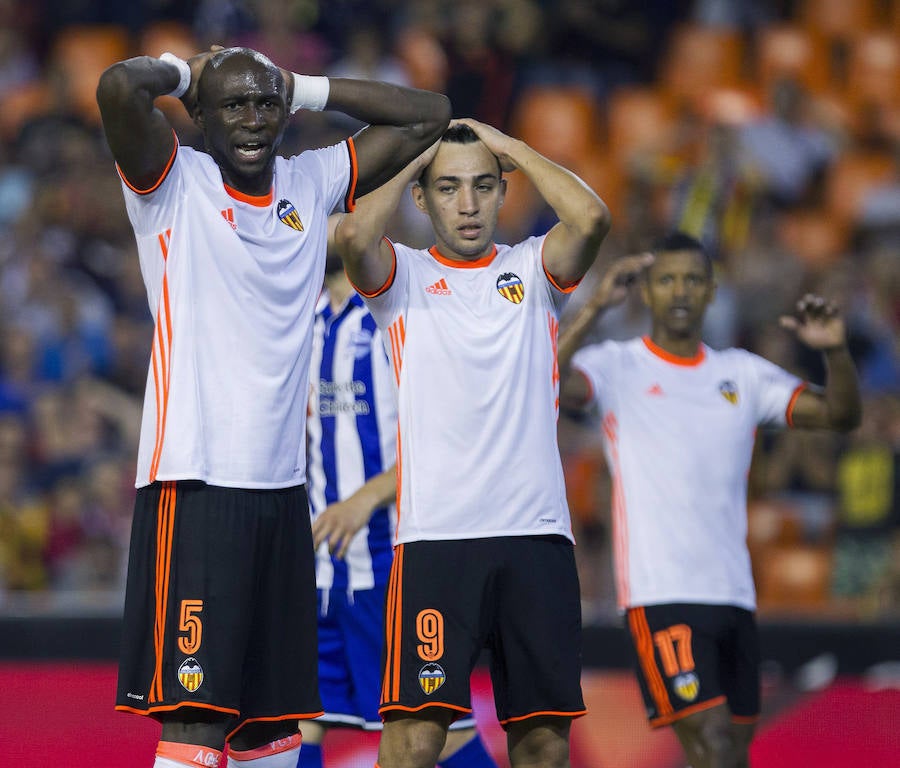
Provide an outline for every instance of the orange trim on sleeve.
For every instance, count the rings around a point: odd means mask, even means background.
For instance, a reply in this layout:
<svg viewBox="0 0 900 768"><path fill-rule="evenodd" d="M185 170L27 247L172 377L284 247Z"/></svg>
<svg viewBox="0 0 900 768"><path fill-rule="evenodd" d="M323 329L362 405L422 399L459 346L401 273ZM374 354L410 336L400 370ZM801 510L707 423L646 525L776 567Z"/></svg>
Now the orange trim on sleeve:
<svg viewBox="0 0 900 768"><path fill-rule="evenodd" d="M649 351L665 361L675 365L690 367L696 366L702 363L705 359L705 348L701 343L696 354L690 357L683 357L675 355L665 350L654 342L649 336L643 336L642 340Z"/></svg>
<svg viewBox="0 0 900 768"><path fill-rule="evenodd" d="M150 187L146 189L142 189L138 188L129 182L122 171L120 166L116 163L117 172L125 185L134 192L139 195L146 195L152 193L160 186L167 176L174 162L179 145L177 137L173 129L174 146L168 161L159 179Z"/></svg>
<svg viewBox="0 0 900 768"><path fill-rule="evenodd" d="M350 179L344 201L344 207L346 212L352 212L355 208L355 196L358 183L358 161L354 142L352 137L348 137L346 141L350 160Z"/></svg>
<svg viewBox="0 0 900 768"><path fill-rule="evenodd" d="M390 248L392 253L393 259L390 273L384 284L372 292L365 292L350 280L351 284L358 293L365 298L373 298L379 296L390 288L393 283L396 274L397 264L396 252L392 243L387 237L383 237L382 241L386 243Z"/></svg>
<svg viewBox="0 0 900 768"><path fill-rule="evenodd" d="M581 376L585 382L588 390L588 394L585 400L585 404L593 402L596 396L596 393L591 379L583 369L573 366L573 371Z"/></svg>
<svg viewBox="0 0 900 768"><path fill-rule="evenodd" d="M786 408L786 423L789 428L794 428L793 415L793 410L800 395L808 388L808 384L804 382L797 386L790 399Z"/></svg>
<svg viewBox="0 0 900 768"><path fill-rule="evenodd" d="M546 241L546 238L541 246L541 264L545 275L551 284L559 291L563 293L570 293L574 291L583 280L583 276L570 283L565 284L558 282L548 269L544 260L543 254Z"/></svg>

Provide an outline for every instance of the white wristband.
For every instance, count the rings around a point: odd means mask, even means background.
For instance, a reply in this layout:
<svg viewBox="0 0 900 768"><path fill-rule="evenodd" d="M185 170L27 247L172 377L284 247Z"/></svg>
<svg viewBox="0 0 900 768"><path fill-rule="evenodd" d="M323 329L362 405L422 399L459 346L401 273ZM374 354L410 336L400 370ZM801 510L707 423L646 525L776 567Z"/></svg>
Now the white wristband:
<svg viewBox="0 0 900 768"><path fill-rule="evenodd" d="M190 85L192 76L190 67L186 61L169 52L166 52L160 55L159 60L164 61L176 67L179 71L180 79L178 84L168 95L180 98L188 89Z"/></svg>
<svg viewBox="0 0 900 768"><path fill-rule="evenodd" d="M290 109L291 115L300 109L305 109L313 111L321 111L325 109L328 100L330 89L330 83L327 76L310 76L293 73L293 94Z"/></svg>

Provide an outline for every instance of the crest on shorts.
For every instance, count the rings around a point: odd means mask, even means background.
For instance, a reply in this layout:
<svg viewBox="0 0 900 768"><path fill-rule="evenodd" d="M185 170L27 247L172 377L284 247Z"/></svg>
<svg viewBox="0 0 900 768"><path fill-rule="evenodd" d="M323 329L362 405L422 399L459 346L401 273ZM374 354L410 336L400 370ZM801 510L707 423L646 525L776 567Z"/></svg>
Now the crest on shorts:
<svg viewBox="0 0 900 768"><path fill-rule="evenodd" d="M436 663L428 663L419 670L418 677L418 681L421 688L426 695L430 695L440 688L444 683L446 679L446 674L442 667Z"/></svg>
<svg viewBox="0 0 900 768"><path fill-rule="evenodd" d="M281 199L277 206L277 214L282 223L298 231L304 231L304 227L301 221L299 214L293 204L286 199Z"/></svg>
<svg viewBox="0 0 900 768"><path fill-rule="evenodd" d="M497 280L496 285L497 291L507 300L515 304L520 304L524 297L524 285L520 278L514 273L503 273Z"/></svg>
<svg viewBox="0 0 900 768"><path fill-rule="evenodd" d="M729 380L725 380L719 383L719 392L727 401L733 405L738 404L738 394L737 387L733 381Z"/></svg>
<svg viewBox="0 0 900 768"><path fill-rule="evenodd" d="M178 670L178 679L182 686L189 692L194 692L201 686L204 678L204 673L202 668L194 657L188 657L181 665Z"/></svg>
<svg viewBox="0 0 900 768"><path fill-rule="evenodd" d="M673 687L676 694L683 700L687 702L691 702L695 700L699 694L700 684L699 680L696 674L692 672L688 672L678 675L673 681Z"/></svg>

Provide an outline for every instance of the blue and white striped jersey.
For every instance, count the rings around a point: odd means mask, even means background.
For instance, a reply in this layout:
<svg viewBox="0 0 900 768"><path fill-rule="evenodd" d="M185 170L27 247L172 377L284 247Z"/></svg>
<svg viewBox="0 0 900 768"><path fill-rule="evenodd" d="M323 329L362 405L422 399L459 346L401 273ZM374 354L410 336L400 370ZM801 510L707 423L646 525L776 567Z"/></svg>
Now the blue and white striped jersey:
<svg viewBox="0 0 900 768"><path fill-rule="evenodd" d="M311 367L308 425L308 491L313 519L330 504L349 497L370 478L390 467L395 461L397 426L396 384L379 329L360 297L354 293L337 313L333 312L324 291L317 307ZM386 583L392 561L396 514L394 504L374 512L368 525L356 534L343 561L332 557L324 543L317 553L317 588L356 591Z"/></svg>

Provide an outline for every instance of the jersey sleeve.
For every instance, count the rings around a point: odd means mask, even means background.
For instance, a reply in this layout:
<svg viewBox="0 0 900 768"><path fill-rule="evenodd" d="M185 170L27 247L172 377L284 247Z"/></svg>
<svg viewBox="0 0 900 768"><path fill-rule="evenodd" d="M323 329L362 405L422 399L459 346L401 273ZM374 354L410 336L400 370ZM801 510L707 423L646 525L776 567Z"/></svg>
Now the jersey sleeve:
<svg viewBox="0 0 900 768"><path fill-rule="evenodd" d="M342 142L325 148L306 151L292 158L291 162L299 167L300 171L310 177L319 191L327 213L352 211L354 206L357 178L357 169L355 147L351 137Z"/></svg>
<svg viewBox="0 0 900 768"><path fill-rule="evenodd" d="M609 374L612 370L614 359L614 348L611 342L604 342L599 344L592 344L581 348L573 356L571 366L574 375L582 375L588 382L591 392L590 403L595 403L602 411L604 407L604 398L612 390L609 386Z"/></svg>
<svg viewBox="0 0 900 768"><path fill-rule="evenodd" d="M193 150L176 144L171 161L158 182L149 190L140 190L131 185L119 172L127 214L134 230L136 236L154 235L171 227L180 201L184 192L186 169L194 163Z"/></svg>
<svg viewBox="0 0 900 768"><path fill-rule="evenodd" d="M415 252L406 246L386 240L394 252L394 268L388 280L383 287L373 294L369 295L361 293L367 306L381 329L386 329L405 313L408 302L411 261Z"/></svg>
<svg viewBox="0 0 900 768"><path fill-rule="evenodd" d="M744 352L746 362L750 369L756 395L756 419L758 424L773 426L785 426L788 422L788 411L798 391L806 386L803 380L765 359L752 353Z"/></svg>

